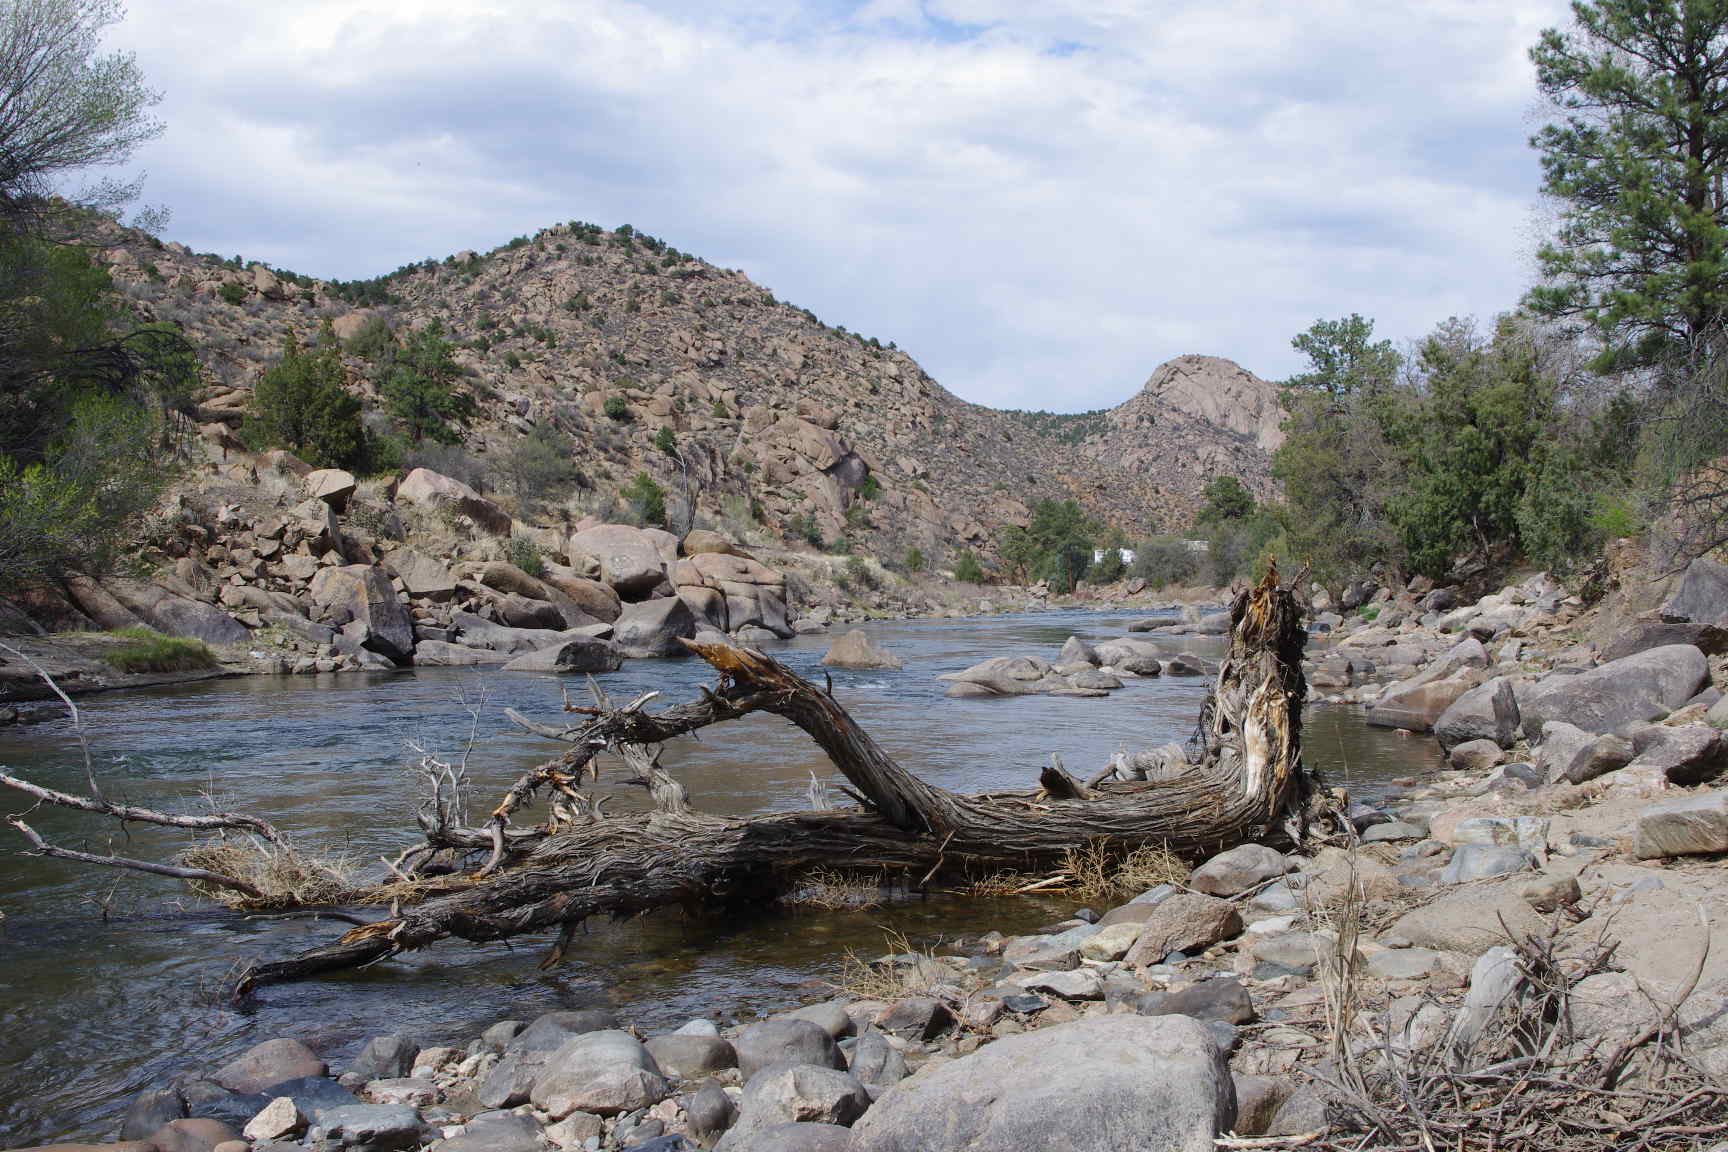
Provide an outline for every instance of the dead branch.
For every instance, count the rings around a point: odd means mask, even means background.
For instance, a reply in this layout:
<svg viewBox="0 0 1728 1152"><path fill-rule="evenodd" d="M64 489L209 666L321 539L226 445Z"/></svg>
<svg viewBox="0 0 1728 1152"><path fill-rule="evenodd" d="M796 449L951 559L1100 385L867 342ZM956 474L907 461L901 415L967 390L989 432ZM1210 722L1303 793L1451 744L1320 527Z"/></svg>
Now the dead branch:
<svg viewBox="0 0 1728 1152"><path fill-rule="evenodd" d="M773 896L791 875L817 868L898 870L914 875L1033 867L1058 861L1074 846L1096 841L1122 850L1157 843L1178 854L1201 856L1250 839L1298 843L1339 834L1344 822L1300 760L1301 652L1304 636L1292 597L1271 572L1260 586L1237 594L1231 646L1202 719L1203 745L1198 763L1167 781L1102 783L1088 790L1054 766L1043 790L966 796L935 788L905 770L830 695L756 650L685 642L719 672L719 684L694 701L649 714L645 696L614 710L596 689L596 707L568 709L591 718L562 730L511 714L512 723L573 746L564 758L538 767L515 782L483 831L446 834L490 854L472 886L423 903L293 959L257 966L242 982L244 989L366 964L451 937L483 942L570 925L596 914L627 915L672 903L758 903ZM788 719L821 746L864 804L863 810L794 812L730 821L691 812L637 749L758 711ZM576 786L604 748L618 749L656 799L656 810L644 815L601 820L555 819L545 831L505 835L510 816L544 788L593 816L599 806Z"/></svg>
<svg viewBox="0 0 1728 1152"><path fill-rule="evenodd" d="M32 797L41 803L108 816L123 823L145 823L203 831L237 830L255 834L277 845L285 844L285 836L265 820L247 814L221 811L205 815L188 815L169 813L137 806L113 803L99 796L85 797L51 790L0 770L0 784Z"/></svg>
<svg viewBox="0 0 1728 1152"><path fill-rule="evenodd" d="M8 823L22 834L35 848L34 854L99 866L129 870L164 876L231 889L255 899L263 899L265 894L254 886L240 879L203 869L163 864L112 855L103 856L59 847L46 842L33 828L18 817L8 817Z"/></svg>

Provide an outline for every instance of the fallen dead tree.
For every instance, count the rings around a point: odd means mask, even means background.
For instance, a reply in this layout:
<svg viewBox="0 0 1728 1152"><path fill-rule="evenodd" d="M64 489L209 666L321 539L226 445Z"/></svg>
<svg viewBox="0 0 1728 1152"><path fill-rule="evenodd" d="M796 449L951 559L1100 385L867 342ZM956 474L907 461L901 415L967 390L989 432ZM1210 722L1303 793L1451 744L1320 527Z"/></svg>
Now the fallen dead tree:
<svg viewBox="0 0 1728 1152"><path fill-rule="evenodd" d="M585 719L564 728L509 714L518 725L569 746L565 753L521 777L478 828L464 822L452 772L434 763L432 796L419 815L424 839L391 862L392 881L330 902L390 904L391 914L299 956L257 965L241 978L241 990L365 965L451 937L480 942L557 929L561 935L546 963L556 963L576 927L595 914L624 916L667 905L712 907L729 902L761 902L811 870L897 870L923 884L938 875L1048 866L1076 847L1101 843L1119 851L1155 843L1178 855L1199 856L1251 840L1302 846L1343 832L1337 804L1300 760L1300 724L1305 685L1299 668L1304 635L1295 601L1273 574L1233 600L1230 648L1203 710L1187 770L1157 781L1075 780L1056 764L1045 770L1035 791L961 795L926 784L887 755L826 689L802 679L760 652L724 645L688 644L718 672L718 684L691 702L651 712L652 693L616 708L597 692L594 707L565 707ZM781 716L808 734L832 759L857 807L730 819L693 812L680 784L657 766L657 748L669 740L759 712ZM653 802L650 812L614 815L603 810L597 756L616 751ZM518 827L512 820L543 795L550 801L545 821Z"/></svg>

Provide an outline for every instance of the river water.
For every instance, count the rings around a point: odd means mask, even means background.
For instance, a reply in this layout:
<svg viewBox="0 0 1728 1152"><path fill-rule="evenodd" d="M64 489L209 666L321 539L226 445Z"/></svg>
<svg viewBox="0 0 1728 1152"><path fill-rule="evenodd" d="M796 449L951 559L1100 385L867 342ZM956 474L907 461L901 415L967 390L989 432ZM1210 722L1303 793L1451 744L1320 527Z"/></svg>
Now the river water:
<svg viewBox="0 0 1728 1152"><path fill-rule="evenodd" d="M844 949L879 955L889 928L922 940L989 929L1024 930L1071 913L1071 903L1029 899L983 901L931 894L859 912L771 911L746 922L720 923L671 911L588 929L554 973L535 969L548 939L479 947L455 941L357 973L268 989L242 1010L223 999L234 970L255 957L279 957L340 934L342 923L246 919L193 902L176 882L12 853L12 831L0 833L0 1148L60 1140L111 1138L131 1094L280 1034L305 1038L339 1066L369 1035L407 1031L433 1042L464 1042L484 1024L561 1008L607 1006L645 1030L672 1027L697 1014L729 1019L783 1008L834 978ZM553 720L561 709L560 684L580 691L581 680L456 668L394 674L234 679L84 698L82 702L99 779L110 798L189 810L209 802L260 813L314 846L372 864L412 840L415 746L448 756L460 752L478 708L470 766L476 809L493 804L510 780L560 747L509 726L503 708ZM936 676L997 655L1054 655L1068 635L1105 639L1145 614L1068 611L979 619L882 623L865 630L906 662L903 671L832 671L836 696L887 750L928 781L959 792L1031 786L1052 751L1080 778L1102 766L1114 751L1188 739L1208 687L1204 678L1135 679L1109 699L947 699ZM700 810L738 814L807 807L810 777L834 778L831 765L804 735L779 718L760 714L673 744L663 757ZM1353 710L1312 708L1306 721L1305 756L1333 782L1370 798L1391 779L1438 766L1432 744L1365 727ZM71 725L58 721L0 731L0 766L41 784L83 792L83 770ZM115 828L78 813L39 809L27 819L50 840L91 851L166 860L186 839L168 829ZM616 700L657 688L669 703L691 698L710 670L694 660L632 662L599 680ZM798 672L818 678L827 636L774 644L773 653ZM1217 657L1221 640L1153 635L1172 650ZM621 789L617 809L638 803L639 789ZM23 801L0 795L0 812L21 812Z"/></svg>

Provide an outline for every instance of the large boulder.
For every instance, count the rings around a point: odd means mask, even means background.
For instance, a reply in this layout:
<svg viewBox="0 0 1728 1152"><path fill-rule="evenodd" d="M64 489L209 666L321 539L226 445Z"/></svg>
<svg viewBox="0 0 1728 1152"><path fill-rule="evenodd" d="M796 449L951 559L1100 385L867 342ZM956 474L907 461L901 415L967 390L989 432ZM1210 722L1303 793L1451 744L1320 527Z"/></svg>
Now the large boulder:
<svg viewBox="0 0 1728 1152"><path fill-rule="evenodd" d="M1711 792L1659 802L1644 809L1638 816L1632 852L1639 859L1656 859L1686 855L1728 853L1728 792Z"/></svg>
<svg viewBox="0 0 1728 1152"><path fill-rule="evenodd" d="M872 643L867 633L860 629L854 629L834 640L820 663L826 666L866 669L899 669L904 666L900 658Z"/></svg>
<svg viewBox="0 0 1728 1152"><path fill-rule="evenodd" d="M442 603L450 599L455 591L455 580L448 566L442 561L410 549L399 549L388 555L384 562L386 566L402 583L405 591L410 598Z"/></svg>
<svg viewBox="0 0 1728 1152"><path fill-rule="evenodd" d="M785 639L794 634L787 621L783 575L748 557L735 554L704 552L678 562L672 567L672 577L680 595L709 607L703 613L721 630L735 632L747 626L762 627Z"/></svg>
<svg viewBox="0 0 1728 1152"><path fill-rule="evenodd" d="M113 580L107 586L121 605L164 635L194 639L210 644L245 643L249 636L247 629L235 618L217 607L173 593L153 583L128 580Z"/></svg>
<svg viewBox="0 0 1728 1152"><path fill-rule="evenodd" d="M345 470L331 468L313 470L302 479L303 491L308 498L319 499L330 505L333 510L342 513L356 490L357 483L353 474Z"/></svg>
<svg viewBox="0 0 1728 1152"><path fill-rule="evenodd" d="M1654 648L1677 644L1690 644L1710 655L1719 655L1728 652L1728 629L1705 623L1643 621L1632 625L1613 639L1601 652L1601 658L1605 663L1620 659Z"/></svg>
<svg viewBox="0 0 1728 1152"><path fill-rule="evenodd" d="M1220 897L1232 896L1285 873L1286 867L1283 855L1274 849L1259 844L1243 844L1212 857L1189 875L1188 886L1198 892Z"/></svg>
<svg viewBox="0 0 1728 1152"><path fill-rule="evenodd" d="M1728 566L1701 557L1690 563L1670 597L1660 610L1663 621L1688 622L1728 627Z"/></svg>
<svg viewBox="0 0 1728 1152"><path fill-rule="evenodd" d="M697 621L683 600L677 597L666 598L626 604L614 625L613 641L628 656L633 658L685 656L689 654L678 640L695 636Z"/></svg>
<svg viewBox="0 0 1728 1152"><path fill-rule="evenodd" d="M359 624L359 644L401 664L412 658L414 644L413 619L397 596L389 578L381 568L368 564L318 569L311 583L310 594L313 602L325 611L327 621Z"/></svg>
<svg viewBox="0 0 1728 1152"><path fill-rule="evenodd" d="M503 666L504 671L564 673L589 673L615 671L623 664L623 654L615 644L605 640L580 635L542 649L516 656Z"/></svg>
<svg viewBox="0 0 1728 1152"><path fill-rule="evenodd" d="M1394 923L1388 934L1402 937L1414 945L1440 951L1477 954L1497 944L1506 943L1508 931L1524 938L1543 931L1544 920L1521 895L1522 880L1515 874L1500 881L1459 886L1406 914Z"/></svg>
<svg viewBox="0 0 1728 1152"><path fill-rule="evenodd" d="M458 612L452 616L451 623L461 644L466 647L486 649L513 655L542 650L557 644L566 637L560 630L517 628L495 622L471 613Z"/></svg>
<svg viewBox="0 0 1728 1152"><path fill-rule="evenodd" d="M309 1076L324 1076L328 1070L323 1060L301 1042L287 1038L278 1038L262 1042L220 1068L212 1076L213 1081L230 1091L240 1093L263 1093L283 1082Z"/></svg>
<svg viewBox="0 0 1728 1152"><path fill-rule="evenodd" d="M756 1138L762 1130L793 1123L813 1123L840 1126L850 1125L869 1109L872 1100L864 1084L850 1073L819 1065L780 1062L757 1073L745 1084L738 1122L717 1145L718 1152L746 1152L760 1148Z"/></svg>
<svg viewBox="0 0 1728 1152"><path fill-rule="evenodd" d="M1550 721L1543 726L1541 745L1537 748L1536 765L1548 784L1563 782L1579 784L1626 766L1634 758L1634 750L1630 742L1617 735L1588 733L1564 721Z"/></svg>
<svg viewBox="0 0 1728 1152"><path fill-rule="evenodd" d="M1228 900L1193 892L1181 892L1160 901L1149 913L1137 942L1125 959L1131 966L1140 967L1160 963L1169 953L1178 952L1191 955L1212 945L1233 938L1242 931L1243 923L1237 907Z"/></svg>
<svg viewBox="0 0 1728 1152"><path fill-rule="evenodd" d="M1442 748L1448 751L1460 744L1478 740L1490 740L1502 748L1510 748L1516 741L1521 723L1516 684L1507 677L1495 677L1465 692L1446 708L1434 722L1433 731Z"/></svg>
<svg viewBox="0 0 1728 1152"><path fill-rule="evenodd" d="M499 664L507 662L510 657L503 652L440 641L423 640L417 642L415 650L415 663L417 667L455 667Z"/></svg>
<svg viewBox="0 0 1728 1152"><path fill-rule="evenodd" d="M1078 1021L1002 1038L961 1059L927 1069L889 1089L853 1128L853 1152L1121 1152L1132 1149L1162 1152L1213 1152L1215 1136L1233 1129L1236 1107L1233 1083L1222 1051L1205 1025L1189 1017L1119 1015Z"/></svg>
<svg viewBox="0 0 1728 1152"><path fill-rule="evenodd" d="M446 510L465 515L483 530L495 536L508 537L511 533L512 524L510 516L499 507L462 482L425 468L416 468L409 472L397 488L396 499L432 510Z"/></svg>
<svg viewBox="0 0 1728 1152"><path fill-rule="evenodd" d="M731 1043L718 1036L673 1033L649 1039L644 1044L664 1075L680 1080L695 1080L737 1066L737 1055Z"/></svg>
<svg viewBox="0 0 1728 1152"><path fill-rule="evenodd" d="M653 595L666 583L666 562L656 541L647 531L626 525L605 524L579 531L570 538L567 551L579 569L585 567L578 558L588 557L597 569L600 581L611 586L624 601L641 601Z"/></svg>
<svg viewBox="0 0 1728 1152"><path fill-rule="evenodd" d="M1045 693L1069 687L1069 680L1056 674L1049 664L1037 657L998 657L987 660L956 673L943 674L937 678L953 683L948 695L984 695L995 696ZM955 692L965 688L974 689L969 692Z"/></svg>
<svg viewBox="0 0 1728 1152"><path fill-rule="evenodd" d="M692 557L704 554L748 555L743 550L725 536L711 530L694 529L683 538L681 548L684 555Z"/></svg>
<svg viewBox="0 0 1728 1152"><path fill-rule="evenodd" d="M499 1060L486 1074L476 1093L477 1101L486 1108L509 1108L528 1102L532 1089L552 1056L574 1037L618 1028L618 1022L607 1012L591 1010L552 1011L538 1017L506 1044Z"/></svg>
<svg viewBox="0 0 1728 1152"><path fill-rule="evenodd" d="M621 610L621 600L617 592L605 583L580 576L570 569L549 565L542 581L566 597L583 612L598 621L610 623L616 620Z"/></svg>
<svg viewBox="0 0 1728 1152"><path fill-rule="evenodd" d="M1708 663L1702 651L1690 644L1658 647L1573 675L1553 675L1523 690L1518 699L1525 736L1533 740L1540 736L1543 724L1552 720L1565 721L1587 732L1611 732L1630 724L1657 719L1690 700L1708 681Z"/></svg>
<svg viewBox="0 0 1728 1152"><path fill-rule="evenodd" d="M1366 721L1373 726L1404 729L1416 732L1429 732L1450 707L1476 685L1474 676L1466 670L1449 679L1427 680L1419 677L1393 685L1387 689L1367 712Z"/></svg>
<svg viewBox="0 0 1728 1152"><path fill-rule="evenodd" d="M70 575L63 580L65 590L75 607L92 621L101 630L115 630L146 626L142 618L126 607L110 592L93 579L82 575Z"/></svg>
<svg viewBox="0 0 1728 1152"><path fill-rule="evenodd" d="M741 1074L746 1082L768 1066L784 1063L809 1064L841 1070L847 1067L832 1035L818 1023L803 1019L781 1018L764 1021L747 1027L732 1041Z"/></svg>
<svg viewBox="0 0 1728 1152"><path fill-rule="evenodd" d="M607 1116L652 1106L668 1095L669 1085L649 1051L629 1033L614 1029L590 1032L571 1039L550 1055L532 1088L529 1101L558 1120L576 1110Z"/></svg>

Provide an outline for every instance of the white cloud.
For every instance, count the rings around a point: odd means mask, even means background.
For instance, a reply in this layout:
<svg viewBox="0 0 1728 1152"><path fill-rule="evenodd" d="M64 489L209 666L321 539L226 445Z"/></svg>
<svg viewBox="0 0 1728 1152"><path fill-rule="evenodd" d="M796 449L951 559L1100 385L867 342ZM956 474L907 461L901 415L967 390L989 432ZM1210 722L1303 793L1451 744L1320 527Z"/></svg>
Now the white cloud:
<svg viewBox="0 0 1728 1152"><path fill-rule="evenodd" d="M1524 52L1540 28L1565 18L1560 1L1270 4L1259 1L880 0L773 3L320 0L275 6L136 0L116 36L164 91L169 133L143 155L149 199L174 209L173 233L193 245L326 276L359 277L573 218L635 225L753 278L831 322L902 344L951 390L981 403L1071 409L1119 403L1164 359L1188 351L1227 355L1270 377L1296 368L1288 339L1317 317L1363 311L1393 338L1415 337L1452 312L1491 313L1513 305L1525 286L1537 167L1524 144L1533 89Z"/></svg>

